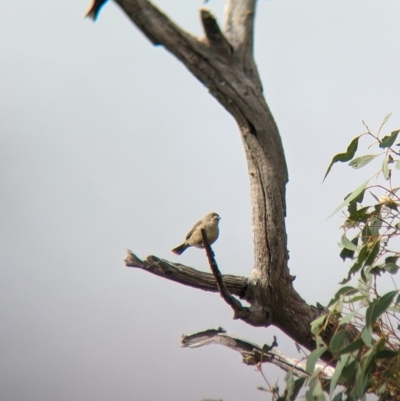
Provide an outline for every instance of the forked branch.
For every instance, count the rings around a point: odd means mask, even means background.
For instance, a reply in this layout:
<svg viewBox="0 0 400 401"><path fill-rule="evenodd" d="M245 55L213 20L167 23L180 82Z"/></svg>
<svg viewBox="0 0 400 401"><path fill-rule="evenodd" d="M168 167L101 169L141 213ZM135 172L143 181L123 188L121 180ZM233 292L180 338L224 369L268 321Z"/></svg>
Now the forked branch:
<svg viewBox="0 0 400 401"><path fill-rule="evenodd" d="M229 305L230 305L234 312L234 319L240 319L247 322L248 320L251 325L251 312L250 308L244 307L242 305L236 298L231 295L227 287L224 282L222 275L215 260L215 256L208 241L206 231L203 229L200 230L202 235L204 248L205 248L210 268L214 277L216 281L219 292L221 296L225 301Z"/></svg>
<svg viewBox="0 0 400 401"><path fill-rule="evenodd" d="M276 341L271 345L259 345L240 338L228 333L220 327L203 331L188 335L183 335L181 339L181 347L197 348L213 344L225 346L241 354L243 358L243 363L250 365L257 365L261 363L271 363L277 366L285 372L292 371L294 376L301 377L308 377L309 375L306 371L306 362L305 358L301 359L289 358L284 355L274 348L277 346ZM317 364L316 366L322 369L321 375L323 375L324 379L330 379L334 372L334 369L326 366L325 364Z"/></svg>
<svg viewBox="0 0 400 401"><path fill-rule="evenodd" d="M245 285L242 277L229 280L226 275L223 280L229 293L243 298L249 303L247 323L257 326L266 326L273 324L281 329L295 341L309 349L315 348L314 337L310 330L310 323L322 313L319 309L307 304L294 289L287 263L288 259L285 219L285 187L288 177L282 143L276 124L263 96L261 84L253 57L253 31L256 0L227 0L225 26L221 29L209 11L202 9L201 14L206 39L198 39L184 31L147 0L115 0L134 23L153 43L162 45L178 59L208 88L210 92L235 119L239 128L248 165L252 203L254 263L253 269ZM175 264L151 256L136 266L158 275L193 287L211 291L217 291L215 279L210 275L192 270L187 277L188 268L182 269Z"/></svg>

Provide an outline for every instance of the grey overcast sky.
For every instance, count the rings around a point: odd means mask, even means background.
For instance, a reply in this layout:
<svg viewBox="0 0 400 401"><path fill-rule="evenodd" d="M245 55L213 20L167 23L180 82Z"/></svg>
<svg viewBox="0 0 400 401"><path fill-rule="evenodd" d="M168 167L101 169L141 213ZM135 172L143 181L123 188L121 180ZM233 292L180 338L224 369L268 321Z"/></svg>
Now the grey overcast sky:
<svg viewBox="0 0 400 401"><path fill-rule="evenodd" d="M149 254L208 270L204 252L191 249L179 258L169 250L180 243L193 222L212 210L222 215L220 238L214 248L222 272L247 276L252 267L250 204L246 165L240 137L232 118L174 58L161 47L152 46L112 1L104 6L96 24L82 18L91 0L1 0L0 9L0 401L198 400L207 397L229 401L269 399L255 387L264 383L259 373L241 363L240 355L216 346L192 350L179 348L180 335L220 325L231 332L255 342L269 343L276 334L282 352L298 357L293 343L275 328L254 329L232 319L232 312L219 296L186 288L123 265L126 247L143 257ZM400 23L400 1L394 0L260 0L256 11L255 54L263 81L265 96L279 126L285 148L290 177L287 189L290 270L296 276L295 287L309 303L326 303L346 271L338 255L340 216L326 217L365 177L363 170L352 172L338 165L322 186L322 177L333 154L345 149L352 138L363 131L362 118L375 130L385 115L393 111L386 130L400 127ZM200 36L198 10L203 4L201 0L161 0L156 3L187 30ZM210 0L207 5L222 20L223 0ZM282 374L272 367L264 367L271 383Z"/></svg>

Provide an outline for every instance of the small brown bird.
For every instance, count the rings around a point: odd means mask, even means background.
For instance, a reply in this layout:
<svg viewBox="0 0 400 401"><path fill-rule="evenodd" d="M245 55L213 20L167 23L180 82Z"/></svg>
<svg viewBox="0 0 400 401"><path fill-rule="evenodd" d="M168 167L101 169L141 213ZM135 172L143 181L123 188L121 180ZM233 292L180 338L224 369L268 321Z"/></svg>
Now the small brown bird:
<svg viewBox="0 0 400 401"><path fill-rule="evenodd" d="M93 0L93 3L91 7L87 12L85 16L90 18L94 20L92 21L96 21L99 12L102 7L108 0Z"/></svg>
<svg viewBox="0 0 400 401"><path fill-rule="evenodd" d="M220 218L218 214L213 212L208 214L202 219L196 223L186 236L186 240L180 245L171 251L179 255L183 253L186 249L192 246L199 248L204 248L202 235L201 233L201 229L205 230L208 240L210 244L214 243L217 239L219 234L219 228L218 226Z"/></svg>

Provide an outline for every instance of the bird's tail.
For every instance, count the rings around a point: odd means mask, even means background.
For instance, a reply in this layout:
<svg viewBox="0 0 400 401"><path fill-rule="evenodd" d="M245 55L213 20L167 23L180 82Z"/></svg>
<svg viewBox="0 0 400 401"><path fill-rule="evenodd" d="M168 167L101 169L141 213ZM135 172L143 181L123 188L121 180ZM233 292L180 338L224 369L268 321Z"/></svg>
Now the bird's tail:
<svg viewBox="0 0 400 401"><path fill-rule="evenodd" d="M92 5L88 10L85 15L85 18L89 18L95 21L97 17L97 11L98 11L95 7L95 5Z"/></svg>
<svg viewBox="0 0 400 401"><path fill-rule="evenodd" d="M92 19L94 21L96 21L97 18L100 10L103 7L107 0L93 0L93 2L91 6L88 10L85 15L85 17Z"/></svg>
<svg viewBox="0 0 400 401"><path fill-rule="evenodd" d="M175 254L180 255L190 246L185 243L182 244L177 247L171 250L175 253Z"/></svg>

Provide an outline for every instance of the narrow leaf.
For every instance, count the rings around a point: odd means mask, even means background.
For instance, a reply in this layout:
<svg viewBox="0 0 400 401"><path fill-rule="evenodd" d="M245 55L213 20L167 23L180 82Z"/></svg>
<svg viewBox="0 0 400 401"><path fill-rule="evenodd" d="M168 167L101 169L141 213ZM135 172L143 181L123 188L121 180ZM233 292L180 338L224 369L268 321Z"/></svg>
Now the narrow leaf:
<svg viewBox="0 0 400 401"><path fill-rule="evenodd" d="M352 295L358 292L359 291L355 288L351 286L347 286L339 289L329 303L327 307L329 308L332 305L336 302L343 296L347 296ZM324 318L326 317L325 315ZM315 320L316 321L319 319Z"/></svg>
<svg viewBox="0 0 400 401"><path fill-rule="evenodd" d="M397 131L393 131L390 135L383 137L379 145L380 148L386 148L391 147L394 143L397 137L400 130L395 130Z"/></svg>
<svg viewBox="0 0 400 401"><path fill-rule="evenodd" d="M378 351L374 354L370 354L372 355L368 358L365 369L365 374L369 373L373 366L376 359L390 359L395 357L398 356L398 352L391 350L388 349L384 350Z"/></svg>
<svg viewBox="0 0 400 401"><path fill-rule="evenodd" d="M372 321L372 316L373 310L377 301L375 298L369 305L366 311L366 327L371 327L373 322Z"/></svg>
<svg viewBox="0 0 400 401"><path fill-rule="evenodd" d="M346 347L341 350L340 349L339 355L348 354L358 350L364 346L364 343L362 339L360 338L358 339Z"/></svg>
<svg viewBox="0 0 400 401"><path fill-rule="evenodd" d="M332 399L333 394L336 388L336 385L339 378L341 374L343 369L346 365L350 356L351 355L345 355L341 356L339 361L336 366L335 371L332 377L330 385L330 398Z"/></svg>
<svg viewBox="0 0 400 401"><path fill-rule="evenodd" d="M400 302L400 294L399 294L395 302L395 303L397 306Z"/></svg>
<svg viewBox="0 0 400 401"><path fill-rule="evenodd" d="M389 349L385 349L378 352L374 355L374 359L388 359L396 357L399 354L398 351L394 351Z"/></svg>
<svg viewBox="0 0 400 401"><path fill-rule="evenodd" d="M353 360L351 363L344 368L342 374L340 378L340 382L344 384L344 383L351 382L355 375L358 364L357 360Z"/></svg>
<svg viewBox="0 0 400 401"><path fill-rule="evenodd" d="M370 193L378 203L380 202L379 198L370 191Z"/></svg>
<svg viewBox="0 0 400 401"><path fill-rule="evenodd" d="M345 153L341 153L334 156L327 170L323 180L324 181L326 177L329 173L334 163L339 162L346 162L351 160L354 156L356 152L358 145L358 143L360 136L359 136L352 140Z"/></svg>
<svg viewBox="0 0 400 401"><path fill-rule="evenodd" d="M341 391L343 392L338 392L340 393L336 394L332 401L342 401L343 399L343 393L345 392Z"/></svg>
<svg viewBox="0 0 400 401"><path fill-rule="evenodd" d="M379 252L380 248L380 240L376 241L372 247L373 248L369 247L368 257L367 257L365 262L365 266L371 266L374 262Z"/></svg>
<svg viewBox="0 0 400 401"><path fill-rule="evenodd" d="M396 263L399 257L397 256L389 256L385 258L385 263Z"/></svg>
<svg viewBox="0 0 400 401"><path fill-rule="evenodd" d="M340 253L339 255L342 260L345 261L347 258L351 260L352 259L353 259L355 251L351 251L346 248L343 248Z"/></svg>
<svg viewBox="0 0 400 401"><path fill-rule="evenodd" d="M320 380L318 380L312 392L312 394L314 401L325 401L325 397Z"/></svg>
<svg viewBox="0 0 400 401"><path fill-rule="evenodd" d="M390 176L390 172L387 159L388 158L384 157L382 167L382 172L385 179L388 180Z"/></svg>
<svg viewBox="0 0 400 401"><path fill-rule="evenodd" d="M326 320L327 315L323 315L311 322L311 330L312 334L316 335L319 333L320 329L320 327L324 324L325 318Z"/></svg>
<svg viewBox="0 0 400 401"><path fill-rule="evenodd" d="M336 356L338 355L340 351L349 345L349 342L347 336L347 332L343 330L336 333L333 337L330 343L330 349L332 353Z"/></svg>
<svg viewBox="0 0 400 401"><path fill-rule="evenodd" d="M384 117L382 121L381 125L379 129L379 133L380 132L382 128L388 120L391 117L392 113L390 113Z"/></svg>
<svg viewBox="0 0 400 401"><path fill-rule="evenodd" d="M379 236L379 230L381 229L382 225L382 219L375 217L374 217L369 220L368 224L371 231L371 235L374 239L375 238ZM378 217L380 217L379 215Z"/></svg>
<svg viewBox="0 0 400 401"><path fill-rule="evenodd" d="M372 327L368 326L370 327L365 326L362 332L361 337L363 341L368 347L372 347Z"/></svg>
<svg viewBox="0 0 400 401"><path fill-rule="evenodd" d="M370 252L369 244L365 244L361 249L358 255L357 262L358 266L353 265L351 269L350 268L350 272L355 273L359 270L364 263Z"/></svg>
<svg viewBox="0 0 400 401"><path fill-rule="evenodd" d="M370 325L371 324L375 323L379 316L386 311L392 302L395 296L398 292L396 291L391 291L380 298L378 299L372 312Z"/></svg>
<svg viewBox="0 0 400 401"><path fill-rule="evenodd" d="M341 242L344 247L349 250L355 251L357 250L357 246L346 237L346 234L343 234L342 238L341 236Z"/></svg>
<svg viewBox="0 0 400 401"><path fill-rule="evenodd" d="M370 206L368 206L358 210L352 211L350 215L347 220L353 222L366 222L371 215L368 211L370 208ZM354 202L353 200L352 204Z"/></svg>
<svg viewBox="0 0 400 401"><path fill-rule="evenodd" d="M322 354L328 350L328 346L324 346L316 349L308 356L306 364L306 369L307 373L311 374L314 372L315 366L318 360L322 355Z"/></svg>
<svg viewBox="0 0 400 401"><path fill-rule="evenodd" d="M298 395L300 391L303 386L306 379L305 377L301 378L300 378L294 381L294 387L293 385L292 395L290 399L291 400L296 400Z"/></svg>
<svg viewBox="0 0 400 401"><path fill-rule="evenodd" d="M345 206L360 195L365 189L370 179L369 179L364 182L346 198L333 212L328 218L334 215L335 214Z"/></svg>
<svg viewBox="0 0 400 401"><path fill-rule="evenodd" d="M343 325L346 324L352 320L356 313L356 311L352 312L348 314L341 319L340 318L340 322L339 325Z"/></svg>
<svg viewBox="0 0 400 401"><path fill-rule="evenodd" d="M394 275L395 273L396 275L399 269L399 266L398 266L394 263L390 262L390 263L385 264L384 269L389 273Z"/></svg>
<svg viewBox="0 0 400 401"><path fill-rule="evenodd" d="M349 162L349 166L350 166L354 169L358 169L366 165L372 161L372 160L378 156L379 155L365 155L356 158Z"/></svg>

